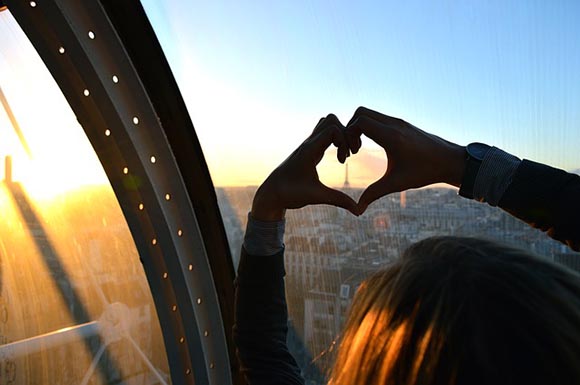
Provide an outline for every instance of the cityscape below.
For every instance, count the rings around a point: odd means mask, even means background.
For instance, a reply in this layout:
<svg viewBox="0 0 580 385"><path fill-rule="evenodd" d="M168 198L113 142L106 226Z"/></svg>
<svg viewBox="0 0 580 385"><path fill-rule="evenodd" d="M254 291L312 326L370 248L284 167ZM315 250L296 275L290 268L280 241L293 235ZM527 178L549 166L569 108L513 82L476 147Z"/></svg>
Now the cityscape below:
<svg viewBox="0 0 580 385"><path fill-rule="evenodd" d="M333 347L345 322L349 306L358 287L365 278L397 259L410 244L432 236L447 235L477 237L493 240L527 250L580 272L580 253L573 252L567 247L498 208L460 197L454 188L424 188L386 196L372 204L362 216L356 217L345 210L325 205L311 206L296 210L289 210L286 215L285 252L286 288L290 321L289 345L310 385L324 384L332 361ZM256 187L217 188L218 198L235 265L238 261L248 215ZM362 189L346 187L341 190L357 199Z"/></svg>
<svg viewBox="0 0 580 385"><path fill-rule="evenodd" d="M44 375L63 383L107 383L121 381L128 383L170 383L168 365L158 320L144 273L128 227L110 186L83 187L46 201L37 200L27 192L25 186L12 180L11 163L7 157L0 204L4 218L0 243L0 338L2 345L0 385L37 383ZM289 346L310 385L324 384L333 358L333 349L345 322L349 307L360 284L369 276L398 258L409 245L428 237L440 235L470 236L491 239L524 249L580 272L580 254L497 208L459 197L455 189L432 187L388 195L373 203L362 216L356 217L342 209L325 205L310 206L297 210L288 210L286 217L285 250L286 287L289 315ZM216 188L216 192L234 264L237 266L248 214L257 186ZM342 190L357 200L363 190L346 183ZM66 370L67 362L74 356L78 357L74 372Z"/></svg>

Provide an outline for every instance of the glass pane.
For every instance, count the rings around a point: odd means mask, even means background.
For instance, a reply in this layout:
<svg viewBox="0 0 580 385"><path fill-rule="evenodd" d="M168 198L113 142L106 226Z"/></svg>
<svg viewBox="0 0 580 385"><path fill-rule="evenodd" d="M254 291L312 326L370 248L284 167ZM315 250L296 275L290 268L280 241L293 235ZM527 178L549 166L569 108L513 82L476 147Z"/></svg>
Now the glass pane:
<svg viewBox="0 0 580 385"><path fill-rule="evenodd" d="M4 171L0 191L0 384L170 384L168 365L160 327L148 284L134 242L112 189L93 149L58 87L9 11L1 11L0 16L0 151Z"/></svg>
<svg viewBox="0 0 580 385"><path fill-rule="evenodd" d="M580 5L572 2L526 3L515 1L434 3L381 1L335 2L195 2L142 0L180 85L206 156L219 199L234 258L238 256L247 216L256 187L310 132L319 119L332 111L345 125L360 104L406 120L434 134L463 145L476 141L490 143L516 155L568 170L580 171L580 108L580 50L580 28L576 18ZM360 219L332 207L312 207L287 213L286 250L287 292L294 335L290 343L310 383L321 383L328 361L326 352L339 332L348 306L361 279L399 255L411 243L433 235L467 235L498 239L572 265L580 256L536 230L494 208L457 197L456 189L440 185L388 196L373 204ZM335 162L336 152L330 148L318 170L324 182L358 197L363 189L383 174L387 166L383 150L363 137L363 150L348 160L348 184L345 167Z"/></svg>

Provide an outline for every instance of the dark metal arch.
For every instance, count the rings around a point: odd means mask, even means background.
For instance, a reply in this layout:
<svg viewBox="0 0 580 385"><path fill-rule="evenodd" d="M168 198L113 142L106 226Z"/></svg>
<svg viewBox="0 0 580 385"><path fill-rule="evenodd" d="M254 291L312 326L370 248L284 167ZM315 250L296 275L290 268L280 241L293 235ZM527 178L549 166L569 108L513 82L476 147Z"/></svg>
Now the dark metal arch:
<svg viewBox="0 0 580 385"><path fill-rule="evenodd" d="M77 116L102 163L129 225L145 269L162 327L173 383L225 384L239 380L235 364L230 330L233 323L233 288L234 270L216 197L199 142L175 81L160 46L139 2L112 1L37 0L32 8L30 1L7 0L6 4L41 56ZM126 166L131 170L129 177L120 171ZM110 79L114 73L120 80L114 84ZM82 95L85 88L90 90L90 98ZM88 31L93 31L93 38L88 37Z"/></svg>
<svg viewBox="0 0 580 385"><path fill-rule="evenodd" d="M216 290L220 299L221 311L227 339L234 383L242 383L235 358L235 354L231 331L234 320L234 295L233 282L235 275L232 259L212 180L196 133L188 112L161 46L140 2L107 0L100 0L125 47L141 79L158 114L190 196L203 237L205 246L212 269Z"/></svg>

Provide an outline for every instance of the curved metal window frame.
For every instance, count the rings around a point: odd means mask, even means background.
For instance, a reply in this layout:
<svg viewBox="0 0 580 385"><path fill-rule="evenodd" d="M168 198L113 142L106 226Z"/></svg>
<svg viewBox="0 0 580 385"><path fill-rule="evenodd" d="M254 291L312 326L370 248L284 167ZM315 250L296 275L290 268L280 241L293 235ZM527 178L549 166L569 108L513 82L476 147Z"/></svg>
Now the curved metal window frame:
<svg viewBox="0 0 580 385"><path fill-rule="evenodd" d="M110 0L40 0L34 1L0 0L0 8L5 3L36 49L64 94L97 154L111 183L135 241L152 293L162 330L173 383L182 384L219 384L240 383L230 330L233 324L233 281L235 274L213 184L191 120L163 52L140 3ZM122 171L126 166L130 171L129 176ZM91 90L88 97L83 93L86 89Z"/></svg>

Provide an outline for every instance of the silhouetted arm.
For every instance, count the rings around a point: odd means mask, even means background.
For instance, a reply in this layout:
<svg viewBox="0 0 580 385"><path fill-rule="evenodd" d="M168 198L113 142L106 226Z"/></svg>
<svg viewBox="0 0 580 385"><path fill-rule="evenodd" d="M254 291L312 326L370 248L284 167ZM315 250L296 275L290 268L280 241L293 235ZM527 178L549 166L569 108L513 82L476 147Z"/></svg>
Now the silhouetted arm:
<svg viewBox="0 0 580 385"><path fill-rule="evenodd" d="M546 231L549 236L567 244L573 249L580 251L580 177L548 166L526 160L522 161L515 157L496 148L492 148L486 155L477 175L473 191L474 199L500 207L514 216L523 220L533 227ZM360 135L364 134L384 148L388 158L388 166L385 175L367 188L359 200L359 212L364 211L368 205L377 199L388 194L441 182L460 187L462 182L466 164L466 153L465 148L423 131L403 120L385 115L360 106L346 128L346 135L349 140L351 152L356 153L360 145Z"/></svg>
<svg viewBox="0 0 580 385"><path fill-rule="evenodd" d="M566 244L576 251L580 251L580 176L566 172L562 170L527 160L523 160L513 175L511 183L500 200L498 206L518 218L523 220L532 226L546 232L551 237Z"/></svg>
<svg viewBox="0 0 580 385"><path fill-rule="evenodd" d="M328 188L319 181L315 166L321 159L326 149L333 143L338 146L338 159L343 162L349 153L342 126L336 117L330 116L320 121L312 133L281 165L277 167L257 190L249 217L235 286L236 290L234 336L237 355L241 364L241 369L250 385L305 384L299 368L287 347L288 318L285 294L284 278L283 239L285 210L323 203L338 206L356 213L357 205L351 198L339 191Z"/></svg>
<svg viewBox="0 0 580 385"><path fill-rule="evenodd" d="M512 215L526 222L531 226L546 232L551 237L566 244L573 249L579 251L580 247L580 176L538 163L527 160L522 161L516 157L499 149L492 147L484 158L476 178L474 189L474 199L496 206L500 207Z"/></svg>
<svg viewBox="0 0 580 385"><path fill-rule="evenodd" d="M283 250L274 255L266 256L257 256L249 255L243 248L236 281L236 306L234 332L234 340L237 347L236 352L241 364L241 370L250 385L283 384L304 385L304 380L295 360L288 350L286 342L288 329L287 324L288 317L285 296Z"/></svg>

